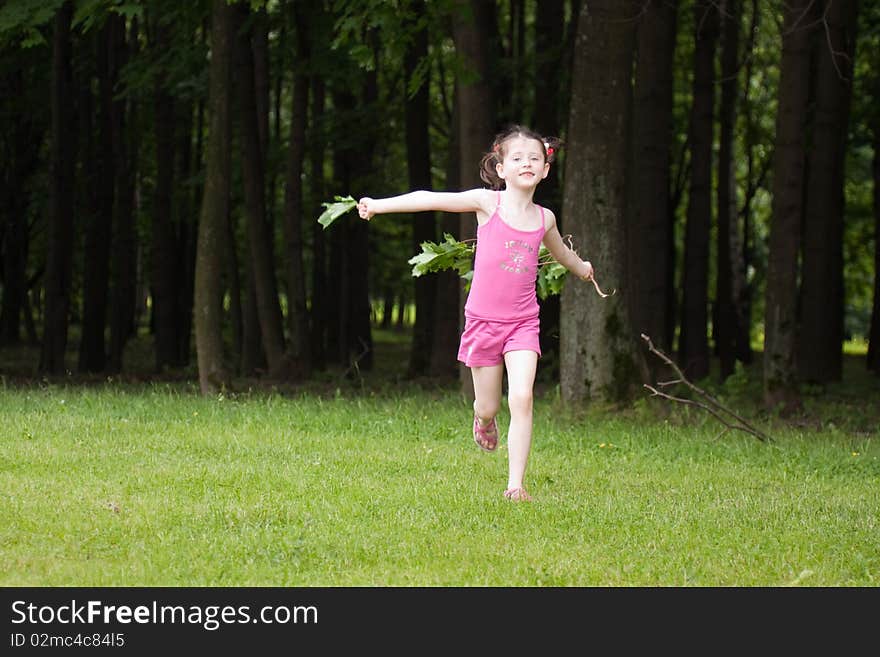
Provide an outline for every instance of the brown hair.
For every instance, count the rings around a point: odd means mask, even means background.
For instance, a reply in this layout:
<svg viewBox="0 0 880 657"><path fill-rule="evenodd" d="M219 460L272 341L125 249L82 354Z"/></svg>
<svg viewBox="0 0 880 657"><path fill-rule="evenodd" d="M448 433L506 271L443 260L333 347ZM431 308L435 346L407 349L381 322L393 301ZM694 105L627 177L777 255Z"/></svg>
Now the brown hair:
<svg viewBox="0 0 880 657"><path fill-rule="evenodd" d="M520 137L535 140L540 143L545 162L551 163L555 160L558 150L562 143L557 137L544 137L527 127L520 125L511 125L503 131L497 134L492 144L492 149L484 155L480 163L480 176L483 181L490 185L492 189L499 190L503 188L505 182L498 176L496 165L503 160L505 152L505 145L508 140Z"/></svg>

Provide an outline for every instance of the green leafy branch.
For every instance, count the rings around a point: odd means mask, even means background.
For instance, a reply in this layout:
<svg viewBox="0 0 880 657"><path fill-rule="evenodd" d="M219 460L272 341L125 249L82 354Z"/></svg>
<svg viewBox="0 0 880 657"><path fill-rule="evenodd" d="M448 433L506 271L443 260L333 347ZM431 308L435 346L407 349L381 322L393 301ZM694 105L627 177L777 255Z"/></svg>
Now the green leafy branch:
<svg viewBox="0 0 880 657"><path fill-rule="evenodd" d="M319 216L318 221L325 230L337 219L348 212L354 209L357 205L357 201L351 196L342 196L336 195L333 202L325 202L321 204L325 209L323 213Z"/></svg>
<svg viewBox="0 0 880 657"><path fill-rule="evenodd" d="M462 241L456 240L450 233L444 233L442 242L425 241L421 243L422 251L408 260L412 266L412 277L419 277L427 273L436 273L450 269L454 269L462 279L466 280L468 287L473 276L473 260L475 252L475 240L471 239ZM538 256L537 294L541 300L561 293L568 271L562 264L555 260L542 243ZM340 217L357 207L357 202L353 197L336 195L333 202L321 203L325 210L317 219L325 230ZM610 296L600 289L594 278L591 280L598 294L603 297ZM571 250L575 252L570 235L565 237Z"/></svg>
<svg viewBox="0 0 880 657"><path fill-rule="evenodd" d="M422 251L408 260L412 267L412 277L418 277L428 273L436 273L449 269L455 269L459 276L470 283L473 275L472 267L475 250L475 240L458 241L450 234L444 233L444 240L438 243L426 241L421 244ZM568 270L551 256L545 246L541 245L538 260L537 293L542 300L561 293ZM570 236L566 236L570 243Z"/></svg>

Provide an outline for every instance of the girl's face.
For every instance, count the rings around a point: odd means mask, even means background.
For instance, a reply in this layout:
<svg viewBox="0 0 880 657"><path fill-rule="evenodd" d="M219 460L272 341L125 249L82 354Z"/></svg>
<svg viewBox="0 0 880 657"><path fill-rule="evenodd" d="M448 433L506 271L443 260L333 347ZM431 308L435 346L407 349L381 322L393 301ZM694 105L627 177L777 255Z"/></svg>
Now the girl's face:
<svg viewBox="0 0 880 657"><path fill-rule="evenodd" d="M534 187L549 174L549 165L545 157L543 146L538 140L522 137L514 137L506 141L501 145L502 161L495 166L500 178L505 181L506 185L525 189Z"/></svg>

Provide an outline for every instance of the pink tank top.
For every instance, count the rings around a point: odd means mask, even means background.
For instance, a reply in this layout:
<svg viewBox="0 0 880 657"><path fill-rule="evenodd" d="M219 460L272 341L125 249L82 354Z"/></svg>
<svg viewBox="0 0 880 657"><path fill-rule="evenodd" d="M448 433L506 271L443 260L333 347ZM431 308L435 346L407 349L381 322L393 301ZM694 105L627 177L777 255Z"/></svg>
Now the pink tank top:
<svg viewBox="0 0 880 657"><path fill-rule="evenodd" d="M541 222L540 228L530 231L517 230L505 223L499 214L500 198L499 192L499 202L490 218L485 224L478 226L473 278L464 311L467 318L503 322L513 322L538 316L539 310L536 294L538 255L545 229L543 208L539 206Z"/></svg>

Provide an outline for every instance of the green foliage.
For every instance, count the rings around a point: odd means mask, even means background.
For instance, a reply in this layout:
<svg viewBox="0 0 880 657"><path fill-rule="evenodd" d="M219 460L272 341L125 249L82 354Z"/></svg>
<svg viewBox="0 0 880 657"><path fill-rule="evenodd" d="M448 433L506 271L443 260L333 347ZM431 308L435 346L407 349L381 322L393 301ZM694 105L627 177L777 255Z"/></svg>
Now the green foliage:
<svg viewBox="0 0 880 657"><path fill-rule="evenodd" d="M337 219L356 207L357 201L351 196L342 196L336 195L333 202L325 202L321 204L325 209L318 219L318 223L322 225L324 231Z"/></svg>
<svg viewBox="0 0 880 657"><path fill-rule="evenodd" d="M444 232L444 240L439 243L428 241L421 243L422 252L409 259L409 264L413 265L412 276L418 277L428 273L435 273L449 269L455 269L461 278L470 281L473 275L472 267L475 245L472 241L464 242L456 240L452 235ZM542 244L539 253L539 263L537 281L537 293L539 298L544 299L552 295L560 295L568 269L553 259Z"/></svg>
<svg viewBox="0 0 880 657"><path fill-rule="evenodd" d="M439 243L428 241L421 243L422 252L409 259L408 263L413 265L412 272L412 277L418 277L428 273L434 273L449 269L455 269L462 278L469 280L472 276L472 263L476 245L472 242L464 242L456 240L452 235L444 232L444 240Z"/></svg>
<svg viewBox="0 0 880 657"><path fill-rule="evenodd" d="M538 270L537 285L537 294L540 299L545 299L550 296L560 294L568 271L564 266L552 259L548 260L549 253L542 244L539 254L539 262L541 263Z"/></svg>
<svg viewBox="0 0 880 657"><path fill-rule="evenodd" d="M28 48L44 44L46 41L40 29L51 21L59 7L63 4L63 0L7 0L0 5L0 44L17 44L24 48Z"/></svg>

